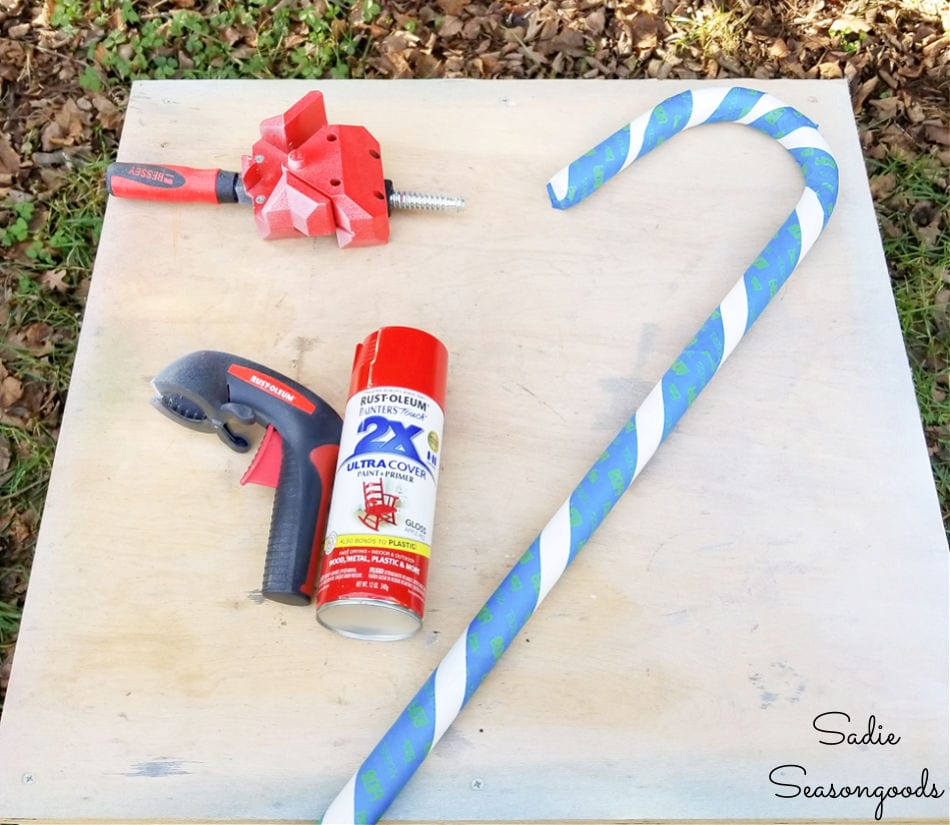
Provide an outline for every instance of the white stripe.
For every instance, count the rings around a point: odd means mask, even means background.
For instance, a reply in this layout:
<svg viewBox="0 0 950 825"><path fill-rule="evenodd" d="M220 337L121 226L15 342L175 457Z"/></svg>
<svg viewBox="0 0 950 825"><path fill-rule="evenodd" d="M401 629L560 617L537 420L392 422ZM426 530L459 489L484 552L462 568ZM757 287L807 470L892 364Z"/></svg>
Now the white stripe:
<svg viewBox="0 0 950 825"><path fill-rule="evenodd" d="M355 786L357 774L354 774L327 809L320 821L324 825L355 825Z"/></svg>
<svg viewBox="0 0 950 825"><path fill-rule="evenodd" d="M794 130L783 137L778 139L778 142L788 150L804 148L815 148L823 150L831 154L830 148L825 140L815 128L810 126L803 126Z"/></svg>
<svg viewBox="0 0 950 825"><path fill-rule="evenodd" d="M638 476L640 472L656 451L662 439L664 426L664 410L662 380L653 389L637 410L635 416L637 443L637 461L634 477Z"/></svg>
<svg viewBox="0 0 950 825"><path fill-rule="evenodd" d="M795 209L801 229L801 251L798 262L806 255L822 231L824 224L824 210L816 193L810 188L806 188L803 193Z"/></svg>
<svg viewBox="0 0 950 825"><path fill-rule="evenodd" d="M704 88L700 87L691 90L692 98L692 110L691 115L684 129L690 128L705 123L718 108L729 93L732 87L722 87Z"/></svg>
<svg viewBox="0 0 950 825"><path fill-rule="evenodd" d="M822 135L816 130L814 130L814 136L813 147L825 152L836 162L833 150Z"/></svg>
<svg viewBox="0 0 950 825"><path fill-rule="evenodd" d="M565 167L560 170L548 181L548 185L552 188L554 194L558 201L563 201L566 196L568 191L569 175L569 167Z"/></svg>
<svg viewBox="0 0 950 825"><path fill-rule="evenodd" d="M567 499L561 506L541 532L539 543L540 579L539 593L535 610L547 595L567 567L570 553L570 499Z"/></svg>
<svg viewBox="0 0 950 825"><path fill-rule="evenodd" d="M720 307L723 328L724 348L721 362L724 362L744 335L748 319L748 297L743 277L733 287L724 299Z"/></svg>
<svg viewBox="0 0 950 825"><path fill-rule="evenodd" d="M787 104L771 95L766 93L757 101L749 112L743 117L734 122L747 125L753 122L769 112L781 108L786 108Z"/></svg>
<svg viewBox="0 0 950 825"><path fill-rule="evenodd" d="M644 136L653 111L640 115L629 124L629 147L627 156L624 160L618 172L628 167L637 157L643 145Z"/></svg>
<svg viewBox="0 0 950 825"><path fill-rule="evenodd" d="M463 632L438 666L435 677L435 719L432 745L435 745L458 715L463 705L466 685L466 654L467 632Z"/></svg>

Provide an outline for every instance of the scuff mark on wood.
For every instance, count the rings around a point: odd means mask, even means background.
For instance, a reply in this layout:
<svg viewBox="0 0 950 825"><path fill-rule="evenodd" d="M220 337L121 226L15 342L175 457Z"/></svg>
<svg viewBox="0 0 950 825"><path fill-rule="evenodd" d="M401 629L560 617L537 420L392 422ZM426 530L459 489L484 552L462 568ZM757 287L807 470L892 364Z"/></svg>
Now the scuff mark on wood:
<svg viewBox="0 0 950 825"><path fill-rule="evenodd" d="M121 775L132 777L139 777L160 778L177 775L189 775L190 771L184 769L185 762L180 760L161 757L150 761L133 764L128 772Z"/></svg>

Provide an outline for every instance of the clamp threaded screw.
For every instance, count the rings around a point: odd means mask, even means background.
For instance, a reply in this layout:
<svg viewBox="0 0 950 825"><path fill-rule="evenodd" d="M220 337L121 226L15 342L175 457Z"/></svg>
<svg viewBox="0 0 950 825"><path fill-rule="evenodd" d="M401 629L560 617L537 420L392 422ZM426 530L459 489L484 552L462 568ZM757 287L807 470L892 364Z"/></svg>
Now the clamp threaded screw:
<svg viewBox="0 0 950 825"><path fill-rule="evenodd" d="M420 210L429 211L462 211L465 207L465 201L462 197L427 194L415 192L394 191L388 192L388 201L390 209Z"/></svg>

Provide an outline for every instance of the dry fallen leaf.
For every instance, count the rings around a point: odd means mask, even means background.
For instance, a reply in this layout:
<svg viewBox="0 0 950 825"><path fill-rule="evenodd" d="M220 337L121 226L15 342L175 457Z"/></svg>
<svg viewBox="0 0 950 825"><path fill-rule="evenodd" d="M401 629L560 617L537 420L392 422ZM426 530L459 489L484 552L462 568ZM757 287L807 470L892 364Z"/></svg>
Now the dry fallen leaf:
<svg viewBox="0 0 950 825"><path fill-rule="evenodd" d="M855 32L871 32L871 26L866 19L849 14L845 14L835 19L829 27L829 31L833 33L840 33L845 34Z"/></svg>
<svg viewBox="0 0 950 825"><path fill-rule="evenodd" d="M52 338L54 330L50 325L44 322L33 322L20 330L12 336L13 340L25 349L29 350L31 354L38 357L49 353L52 349Z"/></svg>
<svg viewBox="0 0 950 825"><path fill-rule="evenodd" d="M13 517L8 529L16 541L22 543L28 540L33 534L35 524L31 523L30 515L28 511L27 513L16 513Z"/></svg>
<svg viewBox="0 0 950 825"><path fill-rule="evenodd" d="M15 646L9 650L0 665L0 691L6 691L10 678L12 670L12 665Z"/></svg>
<svg viewBox="0 0 950 825"><path fill-rule="evenodd" d="M942 235L942 226L943 220L942 213L930 201L920 201L914 205L911 211L911 227L924 249L934 249ZM950 291L941 291L950 294Z"/></svg>
<svg viewBox="0 0 950 825"><path fill-rule="evenodd" d="M4 472L9 468L12 459L10 445L6 438L0 437L0 473Z"/></svg>
<svg viewBox="0 0 950 825"><path fill-rule="evenodd" d="M933 126L929 125L925 127L924 132L928 140L932 141L933 143L940 144L944 146L950 146L950 126L945 124L941 126Z"/></svg>
<svg viewBox="0 0 950 825"><path fill-rule="evenodd" d="M15 376L8 375L0 381L0 409L4 410L8 410L19 401L23 394L23 387L21 382Z"/></svg>
<svg viewBox="0 0 950 825"><path fill-rule="evenodd" d="M116 130L121 126L123 118L123 111L105 96L100 94L93 97L92 102L97 112L97 120L103 127L109 130Z"/></svg>
<svg viewBox="0 0 950 825"><path fill-rule="evenodd" d="M598 8L586 16L585 21L587 30L594 36L599 36L604 32L606 20L604 9Z"/></svg>
<svg viewBox="0 0 950 825"><path fill-rule="evenodd" d="M20 166L20 156L16 150L12 146L8 135L0 134L0 173L14 176L19 172Z"/></svg>
<svg viewBox="0 0 950 825"><path fill-rule="evenodd" d="M868 97L874 92L878 85L879 80L876 75L862 83L853 96L853 109L856 114L860 114Z"/></svg>
<svg viewBox="0 0 950 825"><path fill-rule="evenodd" d="M586 40L581 32L572 29L568 29L553 37L550 44L559 52L573 56L581 56L586 54Z"/></svg>
<svg viewBox="0 0 950 825"><path fill-rule="evenodd" d="M633 46L639 50L651 50L657 47L658 41L658 22L656 18L650 15L641 13L636 15L631 24L630 29Z"/></svg>
<svg viewBox="0 0 950 825"><path fill-rule="evenodd" d="M69 176L68 172L62 168L53 169L47 168L39 168L39 175L50 194L55 193L67 183Z"/></svg>
<svg viewBox="0 0 950 825"><path fill-rule="evenodd" d="M893 96L891 97L883 98L870 101L869 105L874 109L877 116L886 119L894 119L903 113L903 104L899 98Z"/></svg>
<svg viewBox="0 0 950 825"><path fill-rule="evenodd" d="M90 119L89 115L83 112L78 103L69 97L56 114L51 122L47 124L42 133L41 140L44 151L51 151L57 147L74 145L79 142Z"/></svg>
<svg viewBox="0 0 950 825"><path fill-rule="evenodd" d="M12 81L16 79L26 61L27 49L23 43L9 39L0 39L0 78Z"/></svg>
<svg viewBox="0 0 950 825"><path fill-rule="evenodd" d="M786 57L791 53L785 41L781 38L777 38L770 47L768 52L771 57L778 59L782 59Z"/></svg>
<svg viewBox="0 0 950 825"><path fill-rule="evenodd" d="M54 292L62 293L68 291L69 287L65 280L67 273L65 269L57 269L53 270L49 270L41 274L38 280L41 286Z"/></svg>
<svg viewBox="0 0 950 825"><path fill-rule="evenodd" d="M452 15L446 15L443 20L441 25L438 30L439 37L448 38L457 34L462 30L463 22L459 17Z"/></svg>
<svg viewBox="0 0 950 825"><path fill-rule="evenodd" d="M897 188L898 182L897 176L892 173L885 173L871 178L869 183L872 196L877 200L887 199Z"/></svg>
<svg viewBox="0 0 950 825"><path fill-rule="evenodd" d="M437 0L438 6L444 11L446 15L459 16L467 5L469 0Z"/></svg>

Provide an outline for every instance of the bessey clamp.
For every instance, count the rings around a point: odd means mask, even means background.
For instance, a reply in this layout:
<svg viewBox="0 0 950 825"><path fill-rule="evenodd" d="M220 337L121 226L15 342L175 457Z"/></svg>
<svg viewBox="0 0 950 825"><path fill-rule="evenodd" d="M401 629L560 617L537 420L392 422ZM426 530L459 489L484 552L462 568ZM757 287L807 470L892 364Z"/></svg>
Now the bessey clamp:
<svg viewBox="0 0 950 825"><path fill-rule="evenodd" d="M108 192L118 197L176 202L251 203L258 230L264 239L336 234L339 247L364 246L386 243L389 237L389 214L393 208L453 211L464 209L463 198L397 192L384 176L379 142L362 126L328 124L322 92L311 91L284 113L261 121L259 138L249 155L241 156L241 172L139 163L112 163L105 172Z"/></svg>

